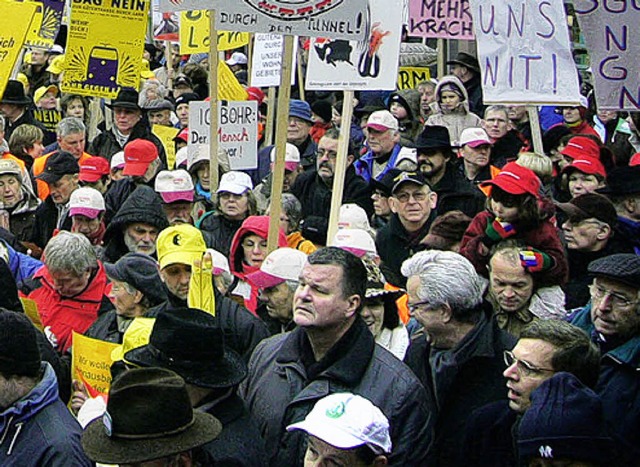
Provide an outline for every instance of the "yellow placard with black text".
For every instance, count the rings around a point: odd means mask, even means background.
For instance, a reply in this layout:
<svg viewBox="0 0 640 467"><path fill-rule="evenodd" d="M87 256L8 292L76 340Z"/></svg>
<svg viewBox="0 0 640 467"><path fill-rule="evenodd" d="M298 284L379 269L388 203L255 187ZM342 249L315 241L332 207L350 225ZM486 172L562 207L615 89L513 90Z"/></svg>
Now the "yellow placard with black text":
<svg viewBox="0 0 640 467"><path fill-rule="evenodd" d="M416 89L418 84L424 81L428 81L431 77L429 67L399 67L398 74L397 87L399 90L408 89Z"/></svg>
<svg viewBox="0 0 640 467"><path fill-rule="evenodd" d="M152 131L160 140L166 152L168 169L173 171L176 157L175 143L174 138L178 135L179 130L173 127L155 124L152 127Z"/></svg>
<svg viewBox="0 0 640 467"><path fill-rule="evenodd" d="M35 3L21 3L10 1L0 1L0 10L2 13L0 16L0 97L4 94L5 88L7 83L10 78L17 59L20 53L30 27L32 18L35 14L36 7Z"/></svg>
<svg viewBox="0 0 640 467"><path fill-rule="evenodd" d="M181 11L180 24L180 54L208 53L210 46L210 18L208 10ZM225 31L217 31L218 50L223 51L236 49L244 46L248 44L250 39L250 34L245 32Z"/></svg>
<svg viewBox="0 0 640 467"><path fill-rule="evenodd" d="M74 331L73 333L72 358L72 380L77 380L83 383L91 397L108 393L111 381L111 374L110 367L113 362L111 356L112 350L119 346L116 344L87 337Z"/></svg>

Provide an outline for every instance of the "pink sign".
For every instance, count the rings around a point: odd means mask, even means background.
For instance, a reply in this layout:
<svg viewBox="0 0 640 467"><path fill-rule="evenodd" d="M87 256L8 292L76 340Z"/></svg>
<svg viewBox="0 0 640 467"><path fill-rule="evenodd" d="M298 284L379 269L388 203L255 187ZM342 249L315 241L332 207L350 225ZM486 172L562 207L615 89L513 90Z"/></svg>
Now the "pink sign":
<svg viewBox="0 0 640 467"><path fill-rule="evenodd" d="M409 36L466 40L474 40L472 16L470 10L469 0L409 0L409 19L408 32Z"/></svg>

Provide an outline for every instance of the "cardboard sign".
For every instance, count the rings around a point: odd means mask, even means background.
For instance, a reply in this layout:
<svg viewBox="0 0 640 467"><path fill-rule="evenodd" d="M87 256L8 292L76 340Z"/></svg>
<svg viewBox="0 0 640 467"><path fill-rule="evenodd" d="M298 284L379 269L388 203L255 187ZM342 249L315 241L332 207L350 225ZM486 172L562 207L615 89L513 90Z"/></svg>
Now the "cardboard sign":
<svg viewBox="0 0 640 467"><path fill-rule="evenodd" d="M473 22L469 4L469 0L409 0L409 12L408 32L410 36L467 40L473 40Z"/></svg>
<svg viewBox="0 0 640 467"><path fill-rule="evenodd" d="M579 101L579 89L577 72L571 51L566 17L562 0L547 0L540 2L533 0L519 0L506 2L502 0L470 0L474 22L474 29L477 42L485 104L550 105L576 105Z"/></svg>
<svg viewBox="0 0 640 467"><path fill-rule="evenodd" d="M400 67L398 71L397 89L401 90L406 89L416 89L419 83L430 80L430 69L427 67Z"/></svg>
<svg viewBox="0 0 640 467"><path fill-rule="evenodd" d="M594 80L596 101L599 109L638 111L640 107L640 71L637 60L640 49L640 34L637 27L640 22L640 5L635 2L627 7L627 2L600 2L592 0L573 0L574 8L589 52Z"/></svg>
<svg viewBox="0 0 640 467"><path fill-rule="evenodd" d="M370 0L371 26L366 40L360 42L337 39L312 39L310 47L305 88L311 90L396 90L398 59L400 49L402 22L402 0Z"/></svg>
<svg viewBox="0 0 640 467"><path fill-rule="evenodd" d="M231 170L257 169L258 127L258 110L256 101L235 101L218 104L219 122L218 137L219 147L225 150L229 159ZM210 104L206 102L191 102L189 108L189 136L188 149L190 161L194 158L195 145L209 144L210 126Z"/></svg>
<svg viewBox="0 0 640 467"><path fill-rule="evenodd" d="M82 0L72 0L71 14L65 63L66 67L61 86L63 92L106 98L115 98L121 87L139 88L142 64L141 60L145 39L149 6L149 0L93 0L89 2Z"/></svg>
<svg viewBox="0 0 640 467"><path fill-rule="evenodd" d="M20 300L26 315L31 321L38 330L43 331L44 329L38 310L37 303L33 300L25 297L21 297Z"/></svg>
<svg viewBox="0 0 640 467"><path fill-rule="evenodd" d="M112 351L119 346L117 344L103 341L87 337L74 331L72 339L72 379L80 381L84 384L88 391L91 395L100 394L105 395L108 393L111 381L111 375L110 368L113 361L111 355Z"/></svg>
<svg viewBox="0 0 640 467"><path fill-rule="evenodd" d="M361 40L368 36L367 32L370 22L367 16L367 0L297 0L293 2L289 0L218 0L216 8L216 24L223 30L271 33L290 35L317 37L325 37L334 39Z"/></svg>
<svg viewBox="0 0 640 467"><path fill-rule="evenodd" d="M21 3L10 1L0 1L0 9L2 13L0 17L0 97L4 94L6 85L11 75L17 59L20 53L31 24L31 20L35 13L36 7L35 3Z"/></svg>
<svg viewBox="0 0 640 467"><path fill-rule="evenodd" d="M53 46L59 31L62 19L65 2L62 0L42 0L33 2L36 6L36 10L32 22L31 27L26 39L25 45L38 48L49 49Z"/></svg>
<svg viewBox="0 0 640 467"><path fill-rule="evenodd" d="M283 36L279 34L255 34L254 41L250 82L251 86L260 87L276 87L280 85L280 73L282 66ZM295 41L293 55L294 58L291 73L291 84L295 84L295 75L297 51L297 41Z"/></svg>
<svg viewBox="0 0 640 467"><path fill-rule="evenodd" d="M182 12L180 20L180 54L208 53L210 46L210 18L208 10L191 11ZM250 34L248 33L227 31L217 31L218 49L220 51L233 50L249 44Z"/></svg>
<svg viewBox="0 0 640 467"><path fill-rule="evenodd" d="M178 42L180 35L179 33L180 29L180 15L177 13L170 13L162 13L158 22L154 22L154 40L158 40ZM154 18L155 16L155 2L154 4Z"/></svg>
<svg viewBox="0 0 640 467"><path fill-rule="evenodd" d="M154 124L152 127L152 131L160 140L165 150L167 157L167 165L170 171L174 169L176 156L175 143L174 139L180 131L176 128L163 125Z"/></svg>

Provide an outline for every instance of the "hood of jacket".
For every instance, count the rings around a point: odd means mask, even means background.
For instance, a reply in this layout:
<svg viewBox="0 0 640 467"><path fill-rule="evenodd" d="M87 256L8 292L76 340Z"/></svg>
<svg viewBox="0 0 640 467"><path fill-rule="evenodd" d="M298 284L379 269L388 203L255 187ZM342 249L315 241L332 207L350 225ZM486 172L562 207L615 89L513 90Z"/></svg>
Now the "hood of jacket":
<svg viewBox="0 0 640 467"><path fill-rule="evenodd" d="M146 185L140 185L129 196L117 212L111 221L105 233L104 239L105 243L115 235L121 232L123 226L132 223L143 223L151 225L161 231L170 225L163 210L159 195L150 187Z"/></svg>
<svg viewBox="0 0 640 467"><path fill-rule="evenodd" d="M244 276L242 264L244 253L241 246L241 242L244 237L250 234L255 234L267 240L270 216L249 216L242 224L233 237L230 252L230 269L233 274L239 276ZM278 247L287 247L287 242L286 237L283 231L279 228L278 241Z"/></svg>
<svg viewBox="0 0 640 467"><path fill-rule="evenodd" d="M436 87L435 93L436 97L436 101L430 105L435 109L435 111L440 113L444 113L440 105L439 98L441 91L442 87L446 85L453 85L458 88L463 96L463 100L460 105L456 111L456 113L470 113L469 104L469 100L468 93L464 85L461 80L454 75L446 75L441 79ZM461 111L463 108L464 112Z"/></svg>
<svg viewBox="0 0 640 467"><path fill-rule="evenodd" d="M392 94L390 102L396 95L399 99L401 104L407 109L408 113L407 118L402 120L415 120L419 119L420 115L420 100L421 96L419 91L415 89L403 89L405 90L400 90Z"/></svg>
<svg viewBox="0 0 640 467"><path fill-rule="evenodd" d="M11 212L11 215L21 214L30 212L35 211L41 202L40 200L29 187L23 183L21 186L21 190L23 197L21 201L15 206Z"/></svg>

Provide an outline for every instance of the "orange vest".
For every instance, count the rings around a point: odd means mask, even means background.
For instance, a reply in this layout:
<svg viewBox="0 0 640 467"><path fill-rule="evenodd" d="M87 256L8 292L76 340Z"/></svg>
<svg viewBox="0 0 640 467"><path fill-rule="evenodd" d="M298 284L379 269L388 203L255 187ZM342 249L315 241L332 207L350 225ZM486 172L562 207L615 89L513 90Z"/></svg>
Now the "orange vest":
<svg viewBox="0 0 640 467"><path fill-rule="evenodd" d="M492 165L490 167L491 180L493 180L501 171L501 169ZM483 187L479 185L478 184L478 188L488 197L490 196L491 188L491 186Z"/></svg>
<svg viewBox="0 0 640 467"><path fill-rule="evenodd" d="M36 177L44 171L45 166L48 159L54 152L36 158L32 167L33 176ZM43 201L48 197L50 193L49 189L48 184L41 180L36 179L37 187L37 194L39 198ZM91 155L85 152L84 151L78 162L79 165L86 161Z"/></svg>
<svg viewBox="0 0 640 467"><path fill-rule="evenodd" d="M25 170L25 165L23 161L8 152L5 152L0 158L0 159L4 159L11 160L15 161L20 167L22 172L26 171Z"/></svg>

